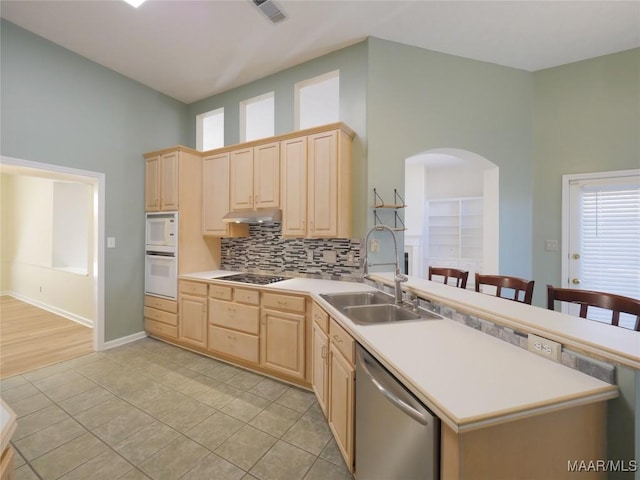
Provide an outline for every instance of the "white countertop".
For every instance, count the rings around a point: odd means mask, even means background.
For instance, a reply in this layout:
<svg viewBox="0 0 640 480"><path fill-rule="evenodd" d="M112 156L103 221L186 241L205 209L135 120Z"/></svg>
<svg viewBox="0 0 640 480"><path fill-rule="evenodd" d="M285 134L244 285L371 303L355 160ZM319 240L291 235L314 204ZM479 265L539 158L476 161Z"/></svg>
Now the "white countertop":
<svg viewBox="0 0 640 480"><path fill-rule="evenodd" d="M391 371L421 400L455 431L462 432L540 413L618 397L617 387L529 352L449 319L417 321L363 326L356 325L320 297L320 293L328 293L373 290L362 283L299 278L295 278L258 288L309 294ZM227 271L214 271L180 276L184 279L207 280L232 273ZM501 307L514 303L494 298ZM408 286L423 289L426 285L413 283ZM451 291L460 289L442 286Z"/></svg>
<svg viewBox="0 0 640 480"><path fill-rule="evenodd" d="M422 297L453 306L458 310L467 310L470 314L482 315L504 325L510 326L548 338L580 351L590 352L616 363L620 363L635 369L640 369L640 332L588 320L539 307L506 300L489 295L480 295L474 291L451 287L424 279L409 276L409 281L403 284L403 289L412 291ZM393 284L392 274L375 274L374 279L382 280L388 284Z"/></svg>

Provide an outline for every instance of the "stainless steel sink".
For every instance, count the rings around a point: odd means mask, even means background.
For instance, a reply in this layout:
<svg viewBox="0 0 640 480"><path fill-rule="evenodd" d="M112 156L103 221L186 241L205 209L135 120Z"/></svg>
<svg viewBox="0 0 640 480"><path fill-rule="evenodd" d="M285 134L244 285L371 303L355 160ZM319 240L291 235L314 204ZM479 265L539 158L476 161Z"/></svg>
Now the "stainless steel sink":
<svg viewBox="0 0 640 480"><path fill-rule="evenodd" d="M417 320L422 316L412 311L394 304L383 304L381 305L371 305L347 307L343 311L355 324L367 324L384 323L408 320Z"/></svg>
<svg viewBox="0 0 640 480"><path fill-rule="evenodd" d="M321 294L321 296L334 306L338 308L344 308L354 306L381 304L391 304L395 301L392 296L378 291L371 291L367 292L342 293L332 294Z"/></svg>
<svg viewBox="0 0 640 480"><path fill-rule="evenodd" d="M361 325L369 325L402 321L433 319L442 319L442 317L436 314L423 309L415 309L395 304L393 296L377 291L365 292L330 294L321 294L321 296L345 315L356 324Z"/></svg>

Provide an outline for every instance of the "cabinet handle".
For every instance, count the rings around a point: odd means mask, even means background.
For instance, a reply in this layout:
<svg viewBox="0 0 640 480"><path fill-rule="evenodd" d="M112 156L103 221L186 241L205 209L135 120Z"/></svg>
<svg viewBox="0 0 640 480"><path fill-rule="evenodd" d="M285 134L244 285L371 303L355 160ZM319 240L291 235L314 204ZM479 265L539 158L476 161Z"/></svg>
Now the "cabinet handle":
<svg viewBox="0 0 640 480"><path fill-rule="evenodd" d="M280 306L285 306L285 307L287 306L287 302L285 301L277 301L277 304Z"/></svg>
<svg viewBox="0 0 640 480"><path fill-rule="evenodd" d="M258 203L258 197L257 193L254 197L254 205L257 205Z"/></svg>
<svg viewBox="0 0 640 480"><path fill-rule="evenodd" d="M326 346L323 345L321 351L321 358L326 359L327 357Z"/></svg>
<svg viewBox="0 0 640 480"><path fill-rule="evenodd" d="M343 340L339 337L337 336L339 335L334 335L333 338L334 342L339 344L343 342Z"/></svg>

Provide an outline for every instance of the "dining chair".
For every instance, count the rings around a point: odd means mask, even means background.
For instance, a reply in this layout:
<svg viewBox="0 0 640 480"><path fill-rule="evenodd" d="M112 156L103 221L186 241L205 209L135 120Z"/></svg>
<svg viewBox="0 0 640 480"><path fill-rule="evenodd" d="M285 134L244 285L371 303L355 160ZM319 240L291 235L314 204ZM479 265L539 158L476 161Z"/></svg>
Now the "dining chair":
<svg viewBox="0 0 640 480"><path fill-rule="evenodd" d="M534 280L531 281L516 277L497 275L483 275L475 273L475 292L481 292L481 285L488 285L496 287L495 296L531 305L533 296L534 284ZM503 289L512 290L513 296L502 296Z"/></svg>
<svg viewBox="0 0 640 480"><path fill-rule="evenodd" d="M466 289L468 277L469 272L458 269L453 268L435 267L429 266L428 277L429 280L432 280L432 275L440 276L444 277L444 284L449 285L454 285L448 283L449 279L455 279L455 286L461 288Z"/></svg>
<svg viewBox="0 0 640 480"><path fill-rule="evenodd" d="M625 313L635 315L635 324L633 329L640 332L640 300L611 293L585 290L554 287L551 285L547 285L548 299L547 304L548 310L555 310L555 301L574 303L580 305L580 311L579 316L586 319L589 307L596 307L611 310L611 324L615 326L619 326L620 313Z"/></svg>

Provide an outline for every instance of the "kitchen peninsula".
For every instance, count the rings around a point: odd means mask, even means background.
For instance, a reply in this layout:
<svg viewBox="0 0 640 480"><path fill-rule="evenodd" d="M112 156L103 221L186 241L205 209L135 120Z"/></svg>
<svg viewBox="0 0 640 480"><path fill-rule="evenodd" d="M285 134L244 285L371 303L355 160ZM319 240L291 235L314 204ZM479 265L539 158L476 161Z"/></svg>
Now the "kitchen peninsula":
<svg viewBox="0 0 640 480"><path fill-rule="evenodd" d="M314 377L317 360L312 355L312 325L318 312L325 314L342 330L371 353L441 420L441 478L468 478L468 471L501 473L504 478L513 478L522 471L561 478L567 475L567 460L606 458L606 401L619 395L616 386L568 367L537 356L521 348L448 318L370 326L356 325L322 298L321 293L350 292L374 289L363 283L300 278L293 278L258 287L252 287L219 279L234 272L223 270L180 275L180 284L197 286L204 299L209 291L209 305L225 290L230 305L235 290L261 308L261 320L279 304L282 309L276 329L297 338L295 360L300 375L272 368L262 362L265 344L260 331L255 338L255 355L251 361L239 354L237 364L315 390ZM405 287L427 301L434 300L452 307L518 322L516 306L504 300L448 287L424 280L411 278ZM622 359L630 365L637 364L640 356L621 340L617 344L611 340L603 349L611 358ZM156 333L158 338L228 361L234 361L234 353L218 354L215 347L196 347ZM536 331L551 317L564 315L529 306L540 321ZM343 455L353 469L353 436L345 436ZM531 332L536 326L526 314L522 322ZM292 319L301 317L304 323L291 330ZM382 275L375 278L381 285L389 280ZM578 338L562 337L576 345ZM298 309L298 317L291 317L292 309ZM260 304L265 297L272 305ZM206 301L201 305L206 314ZM335 435L342 431L331 428ZM276 367L281 359L274 359Z"/></svg>

